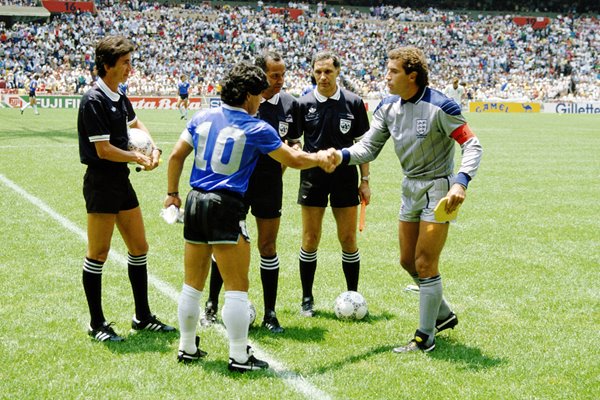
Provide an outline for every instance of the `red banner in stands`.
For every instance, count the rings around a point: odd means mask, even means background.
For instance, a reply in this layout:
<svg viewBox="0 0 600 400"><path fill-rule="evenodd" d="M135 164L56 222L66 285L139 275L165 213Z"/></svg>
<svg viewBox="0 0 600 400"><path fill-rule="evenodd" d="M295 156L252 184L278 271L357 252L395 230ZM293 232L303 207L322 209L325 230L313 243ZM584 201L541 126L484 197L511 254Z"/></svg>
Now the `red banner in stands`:
<svg viewBox="0 0 600 400"><path fill-rule="evenodd" d="M283 14L287 12L288 12L290 17L296 21L298 17L303 14L303 10L291 8L286 8L268 7L269 11L274 14Z"/></svg>
<svg viewBox="0 0 600 400"><path fill-rule="evenodd" d="M89 12L96 13L96 9L95 5L93 1L73 1L51 0L42 0L42 6L52 13L74 13L78 11L83 12Z"/></svg>
<svg viewBox="0 0 600 400"><path fill-rule="evenodd" d="M532 26L533 29L542 29L546 27L550 23L550 19L547 17L532 17L518 16L513 18L513 22L517 25L522 26L527 24Z"/></svg>

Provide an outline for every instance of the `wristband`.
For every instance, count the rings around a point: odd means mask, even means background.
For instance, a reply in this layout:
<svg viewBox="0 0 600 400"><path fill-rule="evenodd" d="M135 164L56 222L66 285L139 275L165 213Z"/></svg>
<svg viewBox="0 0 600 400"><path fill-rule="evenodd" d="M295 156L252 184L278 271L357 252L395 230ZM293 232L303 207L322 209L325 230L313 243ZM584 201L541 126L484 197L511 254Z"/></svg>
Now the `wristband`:
<svg viewBox="0 0 600 400"><path fill-rule="evenodd" d="M369 182L370 178L370 175L366 175L366 176L361 177L361 181Z"/></svg>
<svg viewBox="0 0 600 400"><path fill-rule="evenodd" d="M173 192L169 192L168 191L167 196L175 197L178 197L179 196L179 192L177 191Z"/></svg>
<svg viewBox="0 0 600 400"><path fill-rule="evenodd" d="M342 158L341 166L342 165L349 165L350 159L350 153L348 149L346 148L345 148L341 150Z"/></svg>
<svg viewBox="0 0 600 400"><path fill-rule="evenodd" d="M471 180L471 177L467 174L463 172L460 172L456 175L454 183L460 184L462 186L466 189L467 189L469 181Z"/></svg>

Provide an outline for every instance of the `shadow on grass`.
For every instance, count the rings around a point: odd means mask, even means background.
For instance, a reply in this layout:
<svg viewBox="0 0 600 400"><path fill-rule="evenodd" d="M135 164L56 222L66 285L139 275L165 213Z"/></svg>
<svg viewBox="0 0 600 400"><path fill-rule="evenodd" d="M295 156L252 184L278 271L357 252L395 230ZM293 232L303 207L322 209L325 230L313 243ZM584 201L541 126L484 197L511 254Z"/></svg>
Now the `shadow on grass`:
<svg viewBox="0 0 600 400"><path fill-rule="evenodd" d="M206 373L211 374L217 374L221 375L225 378L236 380L250 380L271 378L277 375L272 369L269 369L261 371L252 371L244 373L228 371L228 358L218 359L211 359L211 355L209 354L206 359L201 360L197 362L187 364L177 363L177 367L184 368L200 369Z"/></svg>
<svg viewBox="0 0 600 400"><path fill-rule="evenodd" d="M141 331L127 335L124 342L102 342L101 345L104 345L111 351L118 354L125 354L147 352L153 352L164 353L173 352L173 343L178 341L179 337L179 332L167 333Z"/></svg>
<svg viewBox="0 0 600 400"><path fill-rule="evenodd" d="M285 332L281 334L276 334L270 333L267 329L262 327L258 324L253 326L249 331L249 335L253 340L257 340L259 341L263 339L268 340L294 340L300 342L319 342L323 341L327 330L320 327L288 326L284 326Z"/></svg>
<svg viewBox="0 0 600 400"><path fill-rule="evenodd" d="M390 346L381 346L369 349L362 353L356 354L334 362L329 364L318 367L310 371L308 374L321 374L329 371L342 369L347 367L352 364L368 359L382 353L387 353L391 351L392 347Z"/></svg>
<svg viewBox="0 0 600 400"><path fill-rule="evenodd" d="M494 357L490 357L483 354L480 349L468 346L457 342L453 338L440 337L436 337L436 350L427 354L431 359L444 360L458 364L462 364L463 369L473 370L478 371L496 367L505 363L505 359Z"/></svg>
<svg viewBox="0 0 600 400"><path fill-rule="evenodd" d="M282 340L294 340L300 342L319 342L323 341L327 329L320 327L313 327L286 325L284 326L285 332L281 334L276 334L270 333L267 329L260 326L260 323L256 322L249 330L249 336L254 339L259 340L267 340L271 341ZM309 319L315 320L322 319L338 320L342 324L374 324L382 320L390 320L397 317L393 314L386 312L376 315L370 314L362 320L358 321L352 320L340 321L333 312L325 311L317 311L314 317Z"/></svg>
<svg viewBox="0 0 600 400"><path fill-rule="evenodd" d="M379 314L373 314L369 313L364 319L358 321L352 320L344 320L341 322L352 323L360 323L373 324L383 320L391 320L396 318L396 315L386 311ZM317 310L314 318L319 319L324 319L339 320L333 311L323 311Z"/></svg>

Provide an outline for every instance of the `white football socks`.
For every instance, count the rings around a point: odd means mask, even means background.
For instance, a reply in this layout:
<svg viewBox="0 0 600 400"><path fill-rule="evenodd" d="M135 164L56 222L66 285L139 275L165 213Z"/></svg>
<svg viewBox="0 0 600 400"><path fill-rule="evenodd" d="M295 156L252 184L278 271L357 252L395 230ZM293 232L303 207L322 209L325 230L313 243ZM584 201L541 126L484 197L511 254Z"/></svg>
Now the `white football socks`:
<svg viewBox="0 0 600 400"><path fill-rule="evenodd" d="M227 331L230 346L229 351L229 356L238 362L243 362L247 361L248 357L247 351L249 322L248 299L248 293L240 291L225 291L224 298L224 304L222 310L222 319Z"/></svg>
<svg viewBox="0 0 600 400"><path fill-rule="evenodd" d="M196 329L200 314L200 301L202 294L202 292L184 283L179 297L178 306L178 314L180 333L180 339L179 350L182 350L189 354L193 354L198 350L195 343Z"/></svg>

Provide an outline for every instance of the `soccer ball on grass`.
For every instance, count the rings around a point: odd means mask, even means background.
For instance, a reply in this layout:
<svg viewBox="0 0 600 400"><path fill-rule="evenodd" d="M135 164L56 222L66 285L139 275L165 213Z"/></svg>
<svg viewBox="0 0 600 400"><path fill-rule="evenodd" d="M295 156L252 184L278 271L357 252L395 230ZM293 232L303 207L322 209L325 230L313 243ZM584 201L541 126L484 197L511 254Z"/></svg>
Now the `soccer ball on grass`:
<svg viewBox="0 0 600 400"><path fill-rule="evenodd" d="M336 299L334 305L334 312L337 318L345 320L362 320L368 313L368 309L366 300L361 294L355 291L347 291L340 294Z"/></svg>

